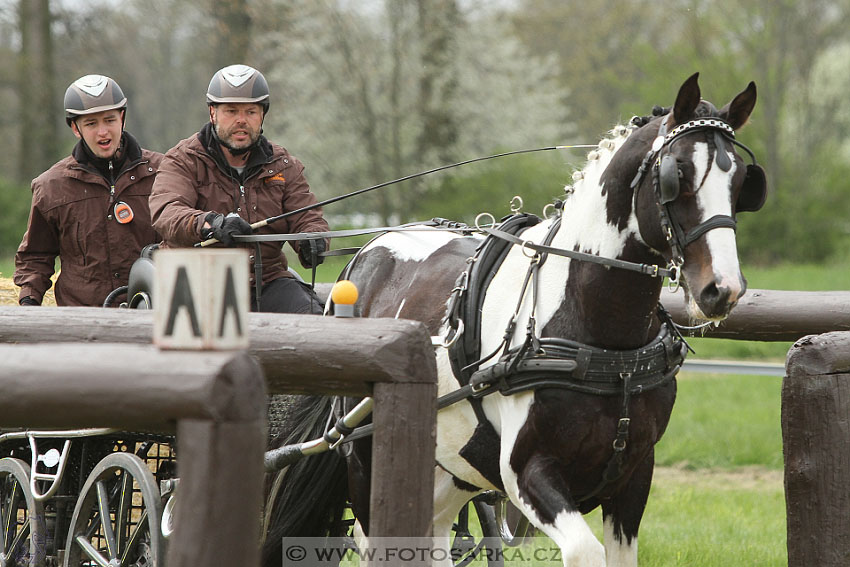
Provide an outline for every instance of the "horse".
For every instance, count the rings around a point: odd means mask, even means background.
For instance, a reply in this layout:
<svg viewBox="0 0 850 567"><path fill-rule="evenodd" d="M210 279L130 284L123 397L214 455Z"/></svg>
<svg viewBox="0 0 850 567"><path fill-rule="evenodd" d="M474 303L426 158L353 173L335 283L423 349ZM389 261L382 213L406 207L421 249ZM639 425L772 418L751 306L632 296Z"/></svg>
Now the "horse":
<svg viewBox="0 0 850 567"><path fill-rule="evenodd" d="M747 122L757 100L753 81L721 109L702 99L697 72L682 83L673 106L615 128L591 153L558 204L559 214L546 218L517 214L470 231L432 227L382 234L358 251L341 276L358 285L361 316L421 320L435 338L440 400L437 428L433 533L447 546L453 519L471 498L485 491L499 491L560 548L563 564L569 567L636 566L639 527L649 494L654 466L654 447L666 430L676 397L675 376L689 347L658 301L664 282L683 288L691 321L718 322L727 317L747 288L736 250L736 214L760 209L766 199L766 178L751 151L735 139L735 132ZM333 477L306 487L290 469L295 493L276 512L268 544L286 535L328 534L330 513L318 509L305 490L324 496L345 494L343 474L348 473L348 496L361 533L368 537L369 440L356 442L347 456L329 454L333 466L314 464ZM595 537L582 515L602 506L603 543ZM299 509L309 508L310 521L301 517ZM749 154L750 164L738 154L737 147Z"/></svg>

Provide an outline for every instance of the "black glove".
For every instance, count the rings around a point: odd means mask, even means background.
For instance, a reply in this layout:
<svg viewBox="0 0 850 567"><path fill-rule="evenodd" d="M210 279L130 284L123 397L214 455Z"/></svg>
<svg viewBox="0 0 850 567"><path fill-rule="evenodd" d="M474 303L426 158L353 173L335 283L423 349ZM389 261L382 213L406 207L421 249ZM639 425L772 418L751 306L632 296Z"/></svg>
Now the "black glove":
<svg viewBox="0 0 850 567"><path fill-rule="evenodd" d="M41 304L31 296L27 296L21 299L20 298L19 304L22 306L38 306Z"/></svg>
<svg viewBox="0 0 850 567"><path fill-rule="evenodd" d="M324 261L324 257L320 255L327 250L325 239L298 240L298 254L302 265L306 268L312 268L318 266Z"/></svg>
<svg viewBox="0 0 850 567"><path fill-rule="evenodd" d="M214 238L226 246L236 246L233 235L248 235L252 234L252 228L247 222L235 213L228 213L226 216L218 213L211 212L206 215L205 220L211 227L201 229L201 236L203 240Z"/></svg>

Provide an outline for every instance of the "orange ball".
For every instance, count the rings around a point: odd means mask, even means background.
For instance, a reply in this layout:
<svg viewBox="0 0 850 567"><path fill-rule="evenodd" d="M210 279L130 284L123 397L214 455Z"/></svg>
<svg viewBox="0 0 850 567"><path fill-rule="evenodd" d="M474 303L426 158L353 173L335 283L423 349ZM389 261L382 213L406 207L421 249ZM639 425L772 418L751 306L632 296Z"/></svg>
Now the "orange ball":
<svg viewBox="0 0 850 567"><path fill-rule="evenodd" d="M340 305L352 305L358 300L358 291L355 285L350 280L341 280L336 282L331 291L331 298L334 303Z"/></svg>

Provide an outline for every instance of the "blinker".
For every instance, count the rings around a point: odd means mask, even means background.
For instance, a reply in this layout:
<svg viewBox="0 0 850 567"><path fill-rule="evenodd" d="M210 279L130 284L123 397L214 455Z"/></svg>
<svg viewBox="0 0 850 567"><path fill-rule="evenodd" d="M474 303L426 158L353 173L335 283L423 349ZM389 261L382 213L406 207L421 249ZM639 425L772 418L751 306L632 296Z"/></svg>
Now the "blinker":
<svg viewBox="0 0 850 567"><path fill-rule="evenodd" d="M659 170L660 196L660 200L662 204L666 204L675 200L679 194L680 189L679 184L679 170L677 161L674 156L668 154L662 157Z"/></svg>
<svg viewBox="0 0 850 567"><path fill-rule="evenodd" d="M736 212L755 212L761 209L766 201L767 193L766 173L760 165L755 163L747 165L746 174L735 207Z"/></svg>

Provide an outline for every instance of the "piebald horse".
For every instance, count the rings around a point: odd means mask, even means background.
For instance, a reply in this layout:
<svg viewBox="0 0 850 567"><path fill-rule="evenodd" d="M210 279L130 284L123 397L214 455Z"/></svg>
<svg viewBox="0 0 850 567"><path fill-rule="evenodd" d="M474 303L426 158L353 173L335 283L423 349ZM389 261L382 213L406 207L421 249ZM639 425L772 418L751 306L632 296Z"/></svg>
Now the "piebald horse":
<svg viewBox="0 0 850 567"><path fill-rule="evenodd" d="M722 321L746 290L736 248L736 213L759 210L766 196L765 176L750 151L735 140L735 131L745 124L757 100L754 82L721 109L702 99L696 73L684 82L671 109L615 129L589 154L586 166L574 175L556 217L522 221L520 229L509 234L504 222L484 236L438 229L383 234L361 250L342 275L359 286L362 316L418 319L446 344L436 348L440 395L445 402L438 414L437 434L434 535L448 540L453 521L466 501L485 490L500 490L537 527L561 548L564 566L636 566L638 530L650 488L654 464L654 446L665 432L676 395L675 376L687 348L658 303L665 275L685 292L690 317L695 321ZM368 525L368 441L347 457L351 506L362 527ZM602 506L604 545L599 542L581 516ZM306 534L295 509L278 512ZM486 248L502 248L495 260L483 258ZM270 539L292 534L271 527ZM740 146L749 154L749 164L735 150ZM334 468L337 482L345 467Z"/></svg>

